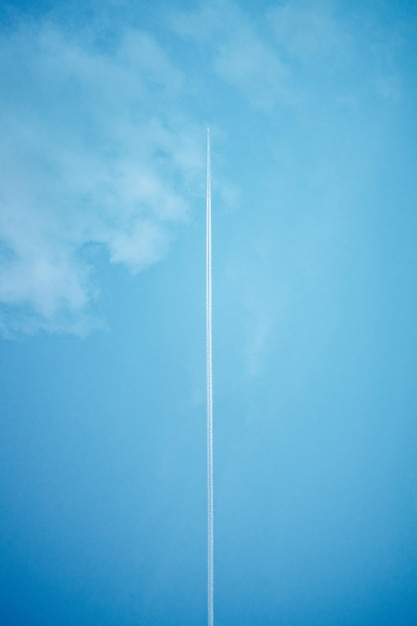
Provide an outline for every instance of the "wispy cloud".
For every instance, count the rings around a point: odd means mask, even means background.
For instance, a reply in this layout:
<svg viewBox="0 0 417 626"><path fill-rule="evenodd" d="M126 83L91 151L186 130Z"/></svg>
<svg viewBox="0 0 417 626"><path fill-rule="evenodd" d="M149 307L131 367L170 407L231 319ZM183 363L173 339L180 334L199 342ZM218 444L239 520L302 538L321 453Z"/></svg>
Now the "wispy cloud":
<svg viewBox="0 0 417 626"><path fill-rule="evenodd" d="M175 104L183 98L183 76L152 37L133 29L125 29L108 50L104 50L90 37L78 37L56 24L45 21L18 26L0 37L0 71L2 86L0 105L1 142L0 149L0 279L1 325L3 332L32 331L41 328L82 333L95 323L89 310L97 291L87 250L98 245L113 263L121 263L134 272L139 272L164 255L170 236L170 224L186 219L191 190L203 161L193 125Z"/></svg>
<svg viewBox="0 0 417 626"><path fill-rule="evenodd" d="M395 63L388 52L395 49L387 27L368 17L366 7L349 9L341 3L324 0L287 0L268 7L259 7L256 13L248 13L239 2L225 1L201 2L193 11L177 11L171 21L171 27L177 35L191 42L202 51L204 62L219 79L233 87L253 106L269 114L281 106L302 109L305 104L306 92L317 89L319 93L323 92L322 79L330 89L330 93L340 91L338 98L347 101L355 99L354 91L361 80L377 96L388 98L396 94L398 81ZM329 75L340 79L328 84Z"/></svg>
<svg viewBox="0 0 417 626"><path fill-rule="evenodd" d="M232 36L227 40L219 44L214 61L215 68L220 77L242 90L253 103L263 109L270 109L280 102L286 102L291 98L288 86L288 70L274 49L262 40L250 26L246 25L234 31Z"/></svg>
<svg viewBox="0 0 417 626"><path fill-rule="evenodd" d="M292 97L288 82L288 69L283 62L271 36L267 34L268 24L261 12L259 22L255 23L249 17L235 2L223 2L203 3L193 12L178 12L172 22L173 29L180 36L191 39L210 50L212 68L219 78L238 89L257 107L269 110L279 103L288 101Z"/></svg>
<svg viewBox="0 0 417 626"><path fill-rule="evenodd" d="M234 91L248 105L262 111L268 124L280 107L295 107L308 131L318 127L316 116L333 101L356 109L367 96L396 101L401 92L394 45L385 37L382 25L376 32L371 23L359 28L357 13L341 16L339 3L290 0L248 13L242 4L226 0L201 3L190 11L170 10L158 19L158 26L131 1L97 3L91 0L88 5L96 16L91 24L80 19L75 26L56 12L54 18L21 22L0 33L0 122L2 130L0 149L0 322L3 332L39 329L85 332L94 321L93 304L99 293L93 262L97 250L112 263L122 264L132 272L139 272L165 255L173 232L173 225L186 219L191 199L204 181L201 169L204 162L201 128L192 123L206 112L220 111L219 103ZM329 71L337 78L322 95ZM220 135L226 131L221 118L215 120ZM143 21L152 29L153 37L144 31ZM217 189L225 188L225 182L217 179Z"/></svg>
<svg viewBox="0 0 417 626"><path fill-rule="evenodd" d="M349 38L341 20L336 17L336 4L325 1L313 2L309 0L302 0L295 2L287 2L268 9L266 15L277 42L286 55L300 60L306 63L328 60L330 56L333 65L339 56L344 53L349 46Z"/></svg>

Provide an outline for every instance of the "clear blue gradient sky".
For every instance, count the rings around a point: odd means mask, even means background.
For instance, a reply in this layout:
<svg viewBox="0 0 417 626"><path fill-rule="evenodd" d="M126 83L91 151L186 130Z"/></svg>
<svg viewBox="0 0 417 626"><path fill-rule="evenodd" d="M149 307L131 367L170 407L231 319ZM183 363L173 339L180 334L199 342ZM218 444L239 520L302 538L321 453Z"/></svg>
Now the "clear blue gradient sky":
<svg viewBox="0 0 417 626"><path fill-rule="evenodd" d="M215 472L215 626L410 626L417 622L417 5L415 1L329 0L135 2L126 0L56 2L23 0L0 5L0 448L0 622L6 626L194 626L206 623L205 284L205 127L211 127L213 179L213 285Z"/></svg>

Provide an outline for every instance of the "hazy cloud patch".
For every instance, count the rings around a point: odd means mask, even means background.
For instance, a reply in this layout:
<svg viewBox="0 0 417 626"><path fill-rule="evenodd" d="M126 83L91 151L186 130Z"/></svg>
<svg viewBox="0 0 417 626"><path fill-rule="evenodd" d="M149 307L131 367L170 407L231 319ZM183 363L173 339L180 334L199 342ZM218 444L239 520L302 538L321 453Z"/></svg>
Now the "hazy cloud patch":
<svg viewBox="0 0 417 626"><path fill-rule="evenodd" d="M233 85L244 91L247 96L255 105L265 109L273 108L279 102L287 102L290 96L287 83L288 71L274 50L259 37L250 28L242 27L231 35L229 39L219 44L214 61L215 69L222 78Z"/></svg>
<svg viewBox="0 0 417 626"><path fill-rule="evenodd" d="M80 252L86 245L95 244L102 246L111 262L124 264L130 271L139 272L165 254L170 236L170 224L186 219L190 192L200 174L203 158L193 125L185 115L178 113L175 103L182 98L183 78L157 42L149 35L127 28L109 53L99 49L91 39L76 38L57 24L46 21L20 25L14 30L0 36L0 72L2 83L0 118L2 133L0 164L2 175L0 182L0 296L3 331L33 331L39 328L80 333L94 322L89 310L98 290L94 282L92 268Z"/></svg>
<svg viewBox="0 0 417 626"><path fill-rule="evenodd" d="M219 2L207 3L203 2L194 12L177 12L171 22L172 28L177 35L192 40L209 50L211 67L219 77L242 92L254 106L269 110L281 102L286 102L292 97L288 83L288 69L282 61L280 54L267 32L268 25L261 12L259 23L254 23L245 12L235 2Z"/></svg>
<svg viewBox="0 0 417 626"><path fill-rule="evenodd" d="M339 20L335 15L335 6L327 2L313 2L307 0L291 1L270 8L267 12L267 17L277 41L286 54L299 59L306 63L318 60L322 61L326 57L332 56L332 65L336 59L334 55L340 55L348 45L348 37Z"/></svg>

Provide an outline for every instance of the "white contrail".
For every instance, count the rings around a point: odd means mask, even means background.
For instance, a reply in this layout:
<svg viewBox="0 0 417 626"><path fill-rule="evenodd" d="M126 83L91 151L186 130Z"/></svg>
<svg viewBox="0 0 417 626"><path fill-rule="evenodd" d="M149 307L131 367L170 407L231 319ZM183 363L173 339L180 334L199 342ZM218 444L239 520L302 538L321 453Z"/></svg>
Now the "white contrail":
<svg viewBox="0 0 417 626"><path fill-rule="evenodd" d="M207 484L208 506L208 626L214 626L214 531L213 524L214 518L213 495L213 394L212 371L212 267L211 234L211 171L210 148L210 132L207 128L207 180L206 203L206 366L207 388Z"/></svg>

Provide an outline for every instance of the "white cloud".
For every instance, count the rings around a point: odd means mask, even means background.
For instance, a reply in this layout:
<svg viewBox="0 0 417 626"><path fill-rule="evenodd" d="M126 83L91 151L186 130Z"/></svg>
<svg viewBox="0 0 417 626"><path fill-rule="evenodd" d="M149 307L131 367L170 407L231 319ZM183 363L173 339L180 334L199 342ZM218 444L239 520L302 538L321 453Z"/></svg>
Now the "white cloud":
<svg viewBox="0 0 417 626"><path fill-rule="evenodd" d="M233 86L254 107L270 113L282 106L299 109L303 107L306 91L319 83L324 76L327 80L329 74L338 77L342 70L352 71L352 62L358 62L358 46L367 34L355 22L355 13L346 11L342 14L341 5L324 0L286 0L266 8L259 8L255 11L245 11L237 2L226 1L201 2L197 9L189 12L177 12L170 25L176 34L194 43L205 62L223 82ZM338 81L332 81L336 88Z"/></svg>
<svg viewBox="0 0 417 626"><path fill-rule="evenodd" d="M323 57L332 56L332 64L336 61L335 56L345 50L347 45L347 34L341 27L341 23L334 15L335 6L324 0L318 2L309 0L291 0L268 10L267 17L277 41L286 54L297 58L307 63L313 62L317 60L323 61Z"/></svg>
<svg viewBox="0 0 417 626"><path fill-rule="evenodd" d="M270 109L281 103L291 101L292 97L288 82L289 76L288 70L281 57L268 30L268 25L261 12L261 19L256 22L249 17L235 2L222 2L202 3L195 12L178 12L172 21L173 30L180 36L191 39L198 43L209 47L212 67L219 77L242 92L254 106L264 109Z"/></svg>
<svg viewBox="0 0 417 626"><path fill-rule="evenodd" d="M289 92L287 83L288 73L287 69L280 59L275 50L261 39L252 28L242 26L241 28L233 30L230 37L219 43L214 62L215 68L220 76L224 79L245 92L250 101L259 107L268 109L274 107L277 103L289 100Z"/></svg>
<svg viewBox="0 0 417 626"><path fill-rule="evenodd" d="M185 219L188 211L187 197L203 163L194 127L186 118L176 113L175 102L182 98L183 76L172 64L156 41L146 34L130 29L113 44L111 53L102 49L91 40L76 38L55 24L44 22L30 25L21 25L15 31L0 35L0 74L2 85L0 112L2 139L0 146L0 310L2 332L33 331L39 328L83 333L93 322L89 310L97 292L88 258L82 251L93 243L105 249L111 262L123 264L136 273L162 257L168 247L170 223Z"/></svg>

